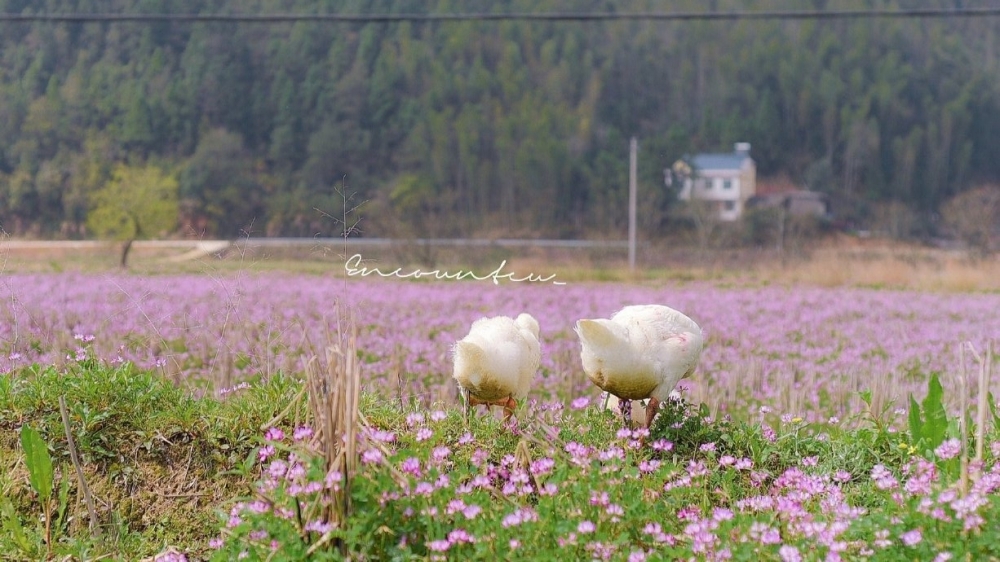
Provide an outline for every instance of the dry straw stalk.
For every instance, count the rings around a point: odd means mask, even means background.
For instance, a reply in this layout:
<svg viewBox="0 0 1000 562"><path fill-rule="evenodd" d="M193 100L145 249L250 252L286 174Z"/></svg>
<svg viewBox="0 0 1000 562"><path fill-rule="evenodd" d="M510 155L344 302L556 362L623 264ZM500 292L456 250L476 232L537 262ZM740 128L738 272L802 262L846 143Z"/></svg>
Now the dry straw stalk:
<svg viewBox="0 0 1000 562"><path fill-rule="evenodd" d="M347 335L338 330L337 340L326 349L326 369L322 368L317 358L313 357L306 366L309 404L315 422L316 438L325 457L328 473L340 474L340 487L333 495L328 520L340 528L344 525L351 512L350 493L351 484L357 470L358 454L360 379L360 367L356 351L356 332L352 329Z"/></svg>

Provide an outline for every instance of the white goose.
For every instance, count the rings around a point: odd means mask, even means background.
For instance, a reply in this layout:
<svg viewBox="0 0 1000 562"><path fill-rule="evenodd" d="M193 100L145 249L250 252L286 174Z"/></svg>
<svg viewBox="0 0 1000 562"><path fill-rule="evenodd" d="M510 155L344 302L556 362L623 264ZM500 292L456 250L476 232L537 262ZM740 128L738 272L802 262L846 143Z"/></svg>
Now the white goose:
<svg viewBox="0 0 1000 562"><path fill-rule="evenodd" d="M515 319L503 316L479 319L473 323L468 335L456 343L453 350L454 366L453 376L467 396L466 411L479 404L503 406L505 413L505 420L509 419L517 405L517 401L526 397L540 362L539 324L530 314L522 313Z"/></svg>
<svg viewBox="0 0 1000 562"><path fill-rule="evenodd" d="M700 357L703 345L703 336L699 325L682 313L662 305L626 306L610 319L583 319L577 322L576 329L582 344L581 357L584 370L594 384L622 401L623 412L630 412L630 400L649 399L644 427L649 428L655 418L660 402L665 401L679 380L692 374Z"/></svg>

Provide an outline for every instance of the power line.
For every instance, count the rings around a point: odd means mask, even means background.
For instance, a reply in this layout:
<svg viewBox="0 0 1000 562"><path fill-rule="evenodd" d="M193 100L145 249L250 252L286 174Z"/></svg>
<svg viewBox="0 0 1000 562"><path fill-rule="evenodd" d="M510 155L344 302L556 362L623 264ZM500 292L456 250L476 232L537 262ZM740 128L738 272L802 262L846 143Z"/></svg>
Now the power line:
<svg viewBox="0 0 1000 562"><path fill-rule="evenodd" d="M107 13L27 14L0 13L0 23L102 23L125 22L152 23L162 22L183 23L204 22L227 23L273 23L296 22L342 23L443 22L468 21L564 21L575 22L633 20L662 21L724 21L747 20L828 20L839 19L964 18L1000 16L1000 7L980 8L867 10L849 10L819 11L813 10L771 11L695 12L641 12L619 13L591 12L541 13L474 13L428 14L405 13L397 14L303 14L299 13L250 15L246 14L111 14Z"/></svg>

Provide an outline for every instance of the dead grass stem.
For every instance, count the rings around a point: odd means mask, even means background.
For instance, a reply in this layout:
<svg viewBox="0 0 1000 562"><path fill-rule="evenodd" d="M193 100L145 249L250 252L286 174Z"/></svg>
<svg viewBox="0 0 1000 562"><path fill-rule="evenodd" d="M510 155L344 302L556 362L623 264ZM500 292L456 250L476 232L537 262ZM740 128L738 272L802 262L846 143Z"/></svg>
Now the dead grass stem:
<svg viewBox="0 0 1000 562"><path fill-rule="evenodd" d="M315 437L325 457L328 474L338 475L340 479L340 488L334 491L330 509L327 519L339 527L345 524L351 512L351 485L357 470L358 456L358 439L360 431L359 402L361 389L360 374L360 365L357 354L356 333L353 321L349 318L346 332L339 326L335 340L326 348L324 369L316 356L309 361L306 368L309 403L317 433Z"/></svg>

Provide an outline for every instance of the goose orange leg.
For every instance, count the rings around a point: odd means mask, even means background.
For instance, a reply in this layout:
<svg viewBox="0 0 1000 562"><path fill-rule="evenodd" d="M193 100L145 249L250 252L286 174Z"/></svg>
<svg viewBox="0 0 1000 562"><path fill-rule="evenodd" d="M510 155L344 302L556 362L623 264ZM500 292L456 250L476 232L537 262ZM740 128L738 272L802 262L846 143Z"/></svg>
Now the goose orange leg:
<svg viewBox="0 0 1000 562"><path fill-rule="evenodd" d="M657 398L651 397L646 407L646 413L645 428L650 429L653 421L658 411L659 406L660 402Z"/></svg>
<svg viewBox="0 0 1000 562"><path fill-rule="evenodd" d="M498 402L497 405L503 406L505 414L504 421L507 422L513 414L517 406L517 402L510 395L506 400Z"/></svg>
<svg viewBox="0 0 1000 562"><path fill-rule="evenodd" d="M469 408L471 409L478 405L486 405L488 409L491 406L499 406L503 408L505 413L504 420L505 422L509 420L517 406L517 402L510 396L505 399L494 401L485 401L477 398L470 394L468 400Z"/></svg>

